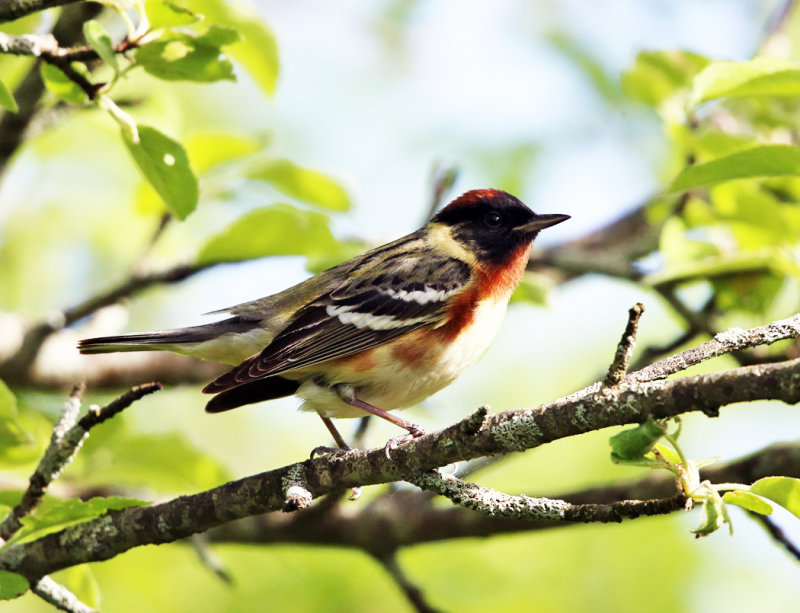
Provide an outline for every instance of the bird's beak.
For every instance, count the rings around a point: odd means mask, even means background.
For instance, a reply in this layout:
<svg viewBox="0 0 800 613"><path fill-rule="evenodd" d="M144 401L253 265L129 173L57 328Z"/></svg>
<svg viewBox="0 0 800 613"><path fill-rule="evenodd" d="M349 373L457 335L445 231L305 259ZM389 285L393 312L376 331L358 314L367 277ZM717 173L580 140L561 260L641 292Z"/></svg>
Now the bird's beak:
<svg viewBox="0 0 800 613"><path fill-rule="evenodd" d="M569 215L561 214L544 214L542 215L535 215L533 220L525 224L515 227L514 230L525 234L533 234L543 229L553 226L571 218Z"/></svg>

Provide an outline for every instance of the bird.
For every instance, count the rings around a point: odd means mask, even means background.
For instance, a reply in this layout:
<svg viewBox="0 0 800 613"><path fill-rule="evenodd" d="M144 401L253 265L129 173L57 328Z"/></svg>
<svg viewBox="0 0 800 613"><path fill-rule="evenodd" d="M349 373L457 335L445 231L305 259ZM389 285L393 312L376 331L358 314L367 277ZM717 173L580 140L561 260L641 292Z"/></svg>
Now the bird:
<svg viewBox="0 0 800 613"><path fill-rule="evenodd" d="M424 429L390 412L413 406L450 384L482 355L496 335L512 293L524 275L532 243L540 231L570 219L566 214L537 214L516 197L500 189L476 189L465 193L442 208L419 230L346 261L281 292L212 313L228 313L228 318L209 324L170 330L79 340L81 354L132 351L165 350L234 366L205 386L202 392L213 395L204 410L214 414L249 404L294 395L302 399L301 410L317 411L340 449L349 448L331 419L377 415L408 432L387 442L386 452L400 441L425 435Z"/></svg>

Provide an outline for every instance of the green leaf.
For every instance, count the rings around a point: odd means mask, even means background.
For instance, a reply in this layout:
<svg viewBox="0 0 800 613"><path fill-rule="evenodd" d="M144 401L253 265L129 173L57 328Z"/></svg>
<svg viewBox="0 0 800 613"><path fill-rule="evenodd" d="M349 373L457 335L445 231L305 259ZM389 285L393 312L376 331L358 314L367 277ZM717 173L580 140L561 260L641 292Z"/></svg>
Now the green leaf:
<svg viewBox="0 0 800 613"><path fill-rule="evenodd" d="M692 91L689 98L689 105L695 106L708 100L725 97L768 96L800 96L800 70L793 64L784 60L768 57L759 57L752 60L743 62L715 62L709 65L694 78Z"/></svg>
<svg viewBox="0 0 800 613"><path fill-rule="evenodd" d="M265 144L262 140L249 137L218 132L195 133L186 139L185 146L190 160L198 175L202 175L217 165L247 157L259 151Z"/></svg>
<svg viewBox="0 0 800 613"><path fill-rule="evenodd" d="M99 22L95 20L89 20L83 23L83 30L84 36L91 47L95 50L102 60L114 70L115 75L119 76L120 70L117 55L114 50L114 46L110 36Z"/></svg>
<svg viewBox="0 0 800 613"><path fill-rule="evenodd" d="M326 208L339 211L346 211L350 205L350 200L346 191L335 181L327 175L320 172L300 167L288 160L278 159L262 163L253 168L248 174L249 178L266 181L281 192L300 201Z"/></svg>
<svg viewBox="0 0 800 613"><path fill-rule="evenodd" d="M8 571L0 570L0 600L10 600L18 597L24 594L30 587L27 579L22 575Z"/></svg>
<svg viewBox="0 0 800 613"><path fill-rule="evenodd" d="M632 67L622 75L622 91L631 99L659 109L670 99L688 91L693 77L709 64L709 60L699 55L685 51L643 51L638 54Z"/></svg>
<svg viewBox="0 0 800 613"><path fill-rule="evenodd" d="M136 499L119 497L96 497L86 501L73 499L56 502L46 508L37 510L34 514L20 518L22 526L10 541L15 543L32 541L48 534L59 531L69 526L96 518L112 510L118 510L130 507L138 507L149 506L148 502Z"/></svg>
<svg viewBox="0 0 800 613"><path fill-rule="evenodd" d="M226 0L193 0L187 3L192 9L204 14L210 21L234 28L241 35L241 40L230 47L227 51L249 74L268 96L274 94L279 72L279 61L277 44L273 33L256 9L246 7L240 3L232 3Z"/></svg>
<svg viewBox="0 0 800 613"><path fill-rule="evenodd" d="M523 278L511 296L511 302L521 302L541 306L546 305L549 294L553 286L553 281L544 275L542 275L530 272L526 272Z"/></svg>
<svg viewBox="0 0 800 613"><path fill-rule="evenodd" d="M705 187L732 180L746 178L800 175L800 148L788 145L764 145L743 150L708 162L687 167L679 173L669 188L668 192L678 192Z"/></svg>
<svg viewBox="0 0 800 613"><path fill-rule="evenodd" d="M714 532L722 526L726 520L726 516L721 498L715 495L702 501L702 516L701 525L695 530L691 530L699 537L706 536Z"/></svg>
<svg viewBox="0 0 800 613"><path fill-rule="evenodd" d="M657 451L660 456L669 463L673 465L679 465L682 461L679 454L672 448L662 444L658 443L653 445L652 452Z"/></svg>
<svg viewBox="0 0 800 613"><path fill-rule="evenodd" d="M48 90L58 97L68 102L75 104L82 104L88 100L86 93L72 80L58 68L46 62L41 63L40 71L44 84ZM77 62L73 62L72 67L82 73L89 74L84 65Z"/></svg>
<svg viewBox="0 0 800 613"><path fill-rule="evenodd" d="M197 206L199 194L197 179L192 171L185 151L181 145L154 128L147 126L138 126L139 143L135 142L127 132L122 132L124 141L135 161L145 177L162 198L172 214L181 220L186 218Z"/></svg>
<svg viewBox="0 0 800 613"><path fill-rule="evenodd" d="M18 112L18 106L11 91L8 88L1 80L0 83L0 107L4 108L14 113Z"/></svg>
<svg viewBox="0 0 800 613"><path fill-rule="evenodd" d="M220 26L214 25L202 37L196 37L186 34L174 33L139 48L135 57L136 64L142 66L152 76L165 80L182 80L198 82L212 82L222 80L236 81L231 61L222 53L221 48L238 40L238 35L234 30Z"/></svg>
<svg viewBox="0 0 800 613"><path fill-rule="evenodd" d="M648 275L642 280L645 285L653 287L665 284L690 281L696 279L708 279L716 277L746 274L757 274L766 273L779 267L780 263L779 255L773 249L767 249L756 252L746 252L727 255L707 257L702 259L674 264L669 266L662 271Z"/></svg>
<svg viewBox="0 0 800 613"><path fill-rule="evenodd" d="M768 477L757 480L751 487L749 491L777 503L799 518L800 518L800 479L785 477Z"/></svg>
<svg viewBox="0 0 800 613"><path fill-rule="evenodd" d="M654 445L666 432L666 426L655 421L649 416L647 422L631 429L624 430L609 438L609 443L612 449L612 460L621 461L637 460L642 458L651 450Z"/></svg>
<svg viewBox="0 0 800 613"><path fill-rule="evenodd" d="M198 263L203 264L215 262L233 262L275 255L297 255L316 256L325 254L336 249L337 243L330 231L328 217L320 213L298 209L284 204L279 204L254 210L246 214L216 235L211 237L200 250Z"/></svg>
<svg viewBox="0 0 800 613"><path fill-rule="evenodd" d="M724 494L722 499L724 503L732 504L743 508L750 511L764 515L770 515L773 510L771 505L758 496L748 491L729 491Z"/></svg>
<svg viewBox="0 0 800 613"><path fill-rule="evenodd" d="M151 30L180 26L190 25L198 22L202 20L203 16L193 12L189 9L167 0L145 0L145 12L149 21Z"/></svg>

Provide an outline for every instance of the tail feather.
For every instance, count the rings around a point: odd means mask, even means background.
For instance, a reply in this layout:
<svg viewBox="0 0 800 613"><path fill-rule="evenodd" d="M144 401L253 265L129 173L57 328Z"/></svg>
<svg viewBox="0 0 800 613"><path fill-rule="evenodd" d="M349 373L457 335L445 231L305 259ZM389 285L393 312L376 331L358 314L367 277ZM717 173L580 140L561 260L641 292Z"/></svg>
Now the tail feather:
<svg viewBox="0 0 800 613"><path fill-rule="evenodd" d="M218 413L249 404L284 397L294 394L300 386L300 382L291 380L278 376L273 376L243 384L219 393L208 402L205 410L209 413Z"/></svg>
<svg viewBox="0 0 800 613"><path fill-rule="evenodd" d="M211 340L228 333L245 333L251 330L256 326L255 322L237 317L233 317L222 321L200 326L153 332L91 338L79 340L78 347L81 354L91 354L117 352L159 350L166 349L165 345L179 346L187 344L200 343Z"/></svg>

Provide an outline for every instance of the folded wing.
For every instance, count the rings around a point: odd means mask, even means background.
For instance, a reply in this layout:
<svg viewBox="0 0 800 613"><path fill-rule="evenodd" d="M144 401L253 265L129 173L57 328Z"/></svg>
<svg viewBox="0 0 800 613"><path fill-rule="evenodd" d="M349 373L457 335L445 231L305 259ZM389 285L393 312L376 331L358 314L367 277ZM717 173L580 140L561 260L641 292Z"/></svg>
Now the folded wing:
<svg viewBox="0 0 800 613"><path fill-rule="evenodd" d="M447 305L470 283L470 268L459 259L443 256L432 256L422 251L414 252L386 253L379 263L365 259L343 284L302 308L262 352L212 382L203 391L207 393L219 393L246 383L354 354L385 343L426 325L435 325L444 322Z"/></svg>

